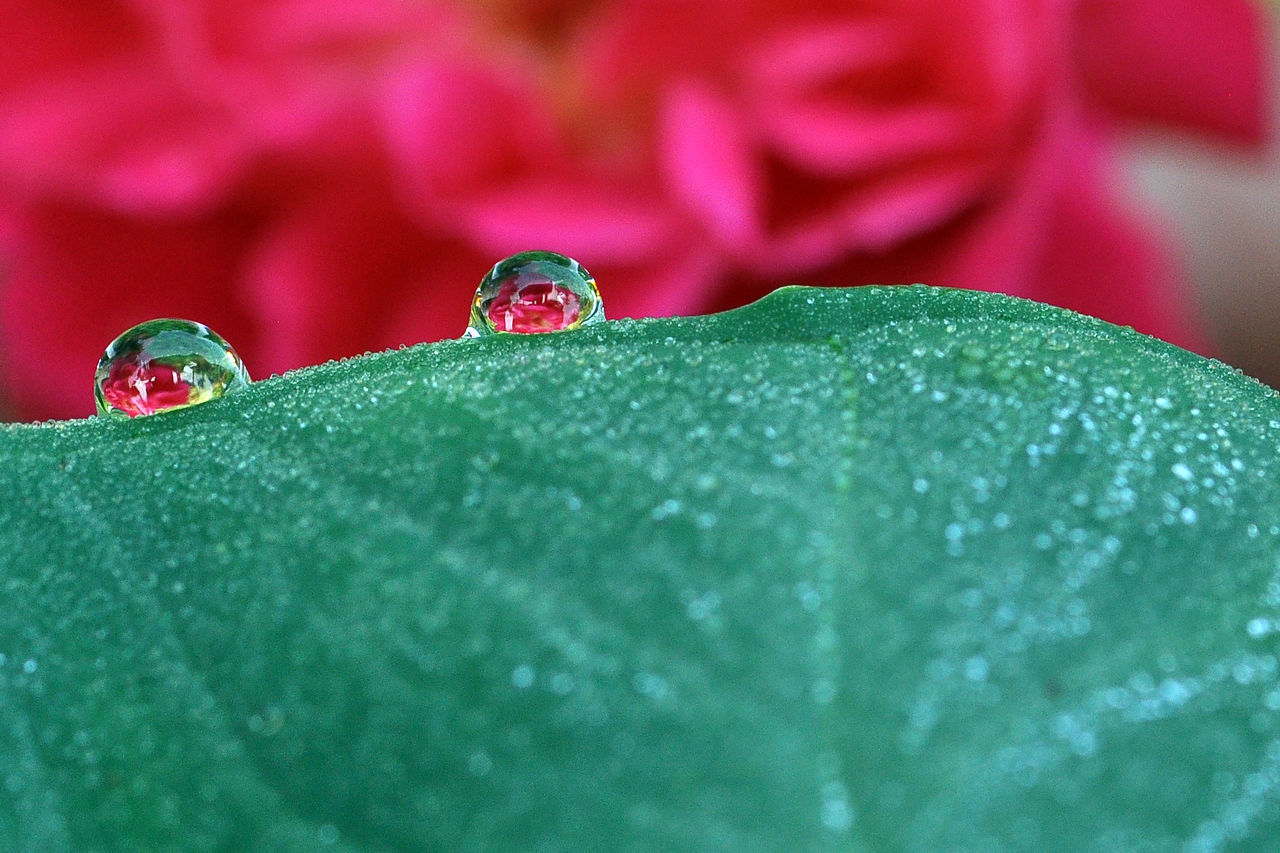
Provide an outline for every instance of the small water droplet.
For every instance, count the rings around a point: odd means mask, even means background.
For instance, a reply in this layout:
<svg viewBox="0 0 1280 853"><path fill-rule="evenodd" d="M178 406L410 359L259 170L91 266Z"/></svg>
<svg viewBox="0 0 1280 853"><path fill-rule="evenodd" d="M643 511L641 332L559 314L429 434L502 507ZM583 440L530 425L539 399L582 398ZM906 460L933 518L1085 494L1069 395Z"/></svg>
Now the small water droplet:
<svg viewBox="0 0 1280 853"><path fill-rule="evenodd" d="M980 656L974 656L965 661L964 668L964 676L970 681L977 682L981 682L987 679L990 669L990 664L986 659Z"/></svg>
<svg viewBox="0 0 1280 853"><path fill-rule="evenodd" d="M1045 345L1047 349L1058 351L1064 351L1070 348L1070 341L1060 336L1055 332L1051 332L1045 339Z"/></svg>
<svg viewBox="0 0 1280 853"><path fill-rule="evenodd" d="M470 320L465 336L474 337L498 333L530 334L568 330L604 320L603 305L593 277L577 261L553 252L533 251L516 254L497 263L482 280L473 299Z"/></svg>
<svg viewBox="0 0 1280 853"><path fill-rule="evenodd" d="M535 680L535 673L532 667L523 664L514 668L511 675L511 680L514 687L521 690L526 689L532 686Z"/></svg>
<svg viewBox="0 0 1280 853"><path fill-rule="evenodd" d="M467 761L468 771L474 776L478 777L487 775L493 769L493 760L483 751L477 751L469 756Z"/></svg>
<svg viewBox="0 0 1280 853"><path fill-rule="evenodd" d="M836 698L837 690L834 684L829 679L819 679L810 686L810 691L811 697L816 704L821 705L825 705L829 704Z"/></svg>
<svg viewBox="0 0 1280 853"><path fill-rule="evenodd" d="M98 414L132 418L204 403L247 385L250 378L240 358L225 340L202 324L180 319L157 319L134 326L115 339L106 349L97 366L94 390Z"/></svg>
<svg viewBox="0 0 1280 853"><path fill-rule="evenodd" d="M652 509L649 517L655 521L662 521L678 513L681 509L681 505L679 501L674 499L667 499Z"/></svg>
<svg viewBox="0 0 1280 853"><path fill-rule="evenodd" d="M823 827L829 831L837 833L847 833L852 827L854 820L854 814L848 799L848 792L845 786L836 780L823 786L822 795L821 820Z"/></svg>

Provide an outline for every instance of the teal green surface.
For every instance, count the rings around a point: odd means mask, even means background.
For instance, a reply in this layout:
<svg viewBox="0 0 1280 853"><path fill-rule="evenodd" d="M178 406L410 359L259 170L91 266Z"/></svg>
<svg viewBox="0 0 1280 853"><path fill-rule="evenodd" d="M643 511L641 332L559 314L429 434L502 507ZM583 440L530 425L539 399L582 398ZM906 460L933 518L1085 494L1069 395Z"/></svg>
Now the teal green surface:
<svg viewBox="0 0 1280 853"><path fill-rule="evenodd" d="M1280 399L1232 369L1100 321L1001 296L921 287L844 290L787 289L742 310L706 318L612 322L567 333L444 342L297 371L201 406L128 422L105 419L0 429L0 753L0 850L1275 850L1280 842L1280 485Z"/></svg>

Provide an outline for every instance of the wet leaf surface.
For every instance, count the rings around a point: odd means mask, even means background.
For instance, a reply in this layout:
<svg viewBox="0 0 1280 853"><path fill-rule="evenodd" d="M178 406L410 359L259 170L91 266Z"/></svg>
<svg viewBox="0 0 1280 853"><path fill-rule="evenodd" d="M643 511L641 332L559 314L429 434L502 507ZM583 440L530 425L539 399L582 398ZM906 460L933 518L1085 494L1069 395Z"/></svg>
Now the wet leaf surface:
<svg viewBox="0 0 1280 853"><path fill-rule="evenodd" d="M824 850L1269 849L1280 835L1280 486L1280 404L1274 392L1224 366L1095 320L1004 297L935 288L787 289L743 310L705 318L614 322L566 333L444 342L295 372L206 405L143 419L11 426L0 431L6 501L0 513L0 849L29 850Z"/></svg>

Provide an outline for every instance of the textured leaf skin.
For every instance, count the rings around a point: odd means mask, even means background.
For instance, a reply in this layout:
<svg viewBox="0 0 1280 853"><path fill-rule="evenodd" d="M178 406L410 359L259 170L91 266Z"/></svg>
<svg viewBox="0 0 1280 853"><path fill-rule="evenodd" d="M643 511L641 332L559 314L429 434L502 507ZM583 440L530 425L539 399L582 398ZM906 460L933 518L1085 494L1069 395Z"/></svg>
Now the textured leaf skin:
<svg viewBox="0 0 1280 853"><path fill-rule="evenodd" d="M215 403L132 422L94 420L0 429L5 501L0 512L0 850L1275 850L1280 842L1280 493L1277 488L1280 405L1275 392L1223 366L1129 331L1049 307L987 294L918 287L785 290L742 310L705 318L618 322L558 335L453 341L330 364L271 379Z"/></svg>

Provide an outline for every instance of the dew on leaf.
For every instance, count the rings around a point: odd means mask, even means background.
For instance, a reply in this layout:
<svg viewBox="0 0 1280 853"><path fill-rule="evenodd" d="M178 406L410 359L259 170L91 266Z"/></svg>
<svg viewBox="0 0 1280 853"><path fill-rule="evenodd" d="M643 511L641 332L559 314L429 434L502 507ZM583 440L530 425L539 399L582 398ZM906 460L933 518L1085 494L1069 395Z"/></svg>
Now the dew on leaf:
<svg viewBox="0 0 1280 853"><path fill-rule="evenodd" d="M106 349L97 366L94 389L98 414L132 418L204 403L249 384L250 378L240 358L225 340L202 324L180 319L157 319L134 326L117 337Z"/></svg>
<svg viewBox="0 0 1280 853"><path fill-rule="evenodd" d="M511 678L512 685L518 689L523 690L532 686L535 679L535 673L532 667L522 664L517 666L512 671Z"/></svg>
<svg viewBox="0 0 1280 853"><path fill-rule="evenodd" d="M500 333L533 334L568 330L604 321L603 304L593 278L577 261L553 252L533 251L516 254L497 263L480 282L472 302L470 320L465 337L475 337Z"/></svg>

